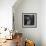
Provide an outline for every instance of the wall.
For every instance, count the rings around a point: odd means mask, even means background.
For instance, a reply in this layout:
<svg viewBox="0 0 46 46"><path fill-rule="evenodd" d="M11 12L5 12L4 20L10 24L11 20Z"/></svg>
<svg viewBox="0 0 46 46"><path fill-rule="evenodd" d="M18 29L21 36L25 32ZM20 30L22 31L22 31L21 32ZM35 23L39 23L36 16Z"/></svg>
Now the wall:
<svg viewBox="0 0 46 46"><path fill-rule="evenodd" d="M41 21L42 17L41 12L41 1L39 0L23 0L20 4L19 6L18 4L16 8L16 5L14 5L13 10L15 22L14 21L15 27L15 32L17 29L18 32L22 32L23 34L23 36L26 40L26 38L29 39L34 40L36 45L37 46L41 46ZM22 13L37 13L37 28L23 28L22 25ZM20 2L19 0L18 2Z"/></svg>
<svg viewBox="0 0 46 46"><path fill-rule="evenodd" d="M42 39L41 38L42 42L42 46L46 46L46 0L42 0L41 3L41 37Z"/></svg>
<svg viewBox="0 0 46 46"><path fill-rule="evenodd" d="M12 29L12 8L13 4L17 1L15 0L0 0L0 27L6 27L10 29Z"/></svg>

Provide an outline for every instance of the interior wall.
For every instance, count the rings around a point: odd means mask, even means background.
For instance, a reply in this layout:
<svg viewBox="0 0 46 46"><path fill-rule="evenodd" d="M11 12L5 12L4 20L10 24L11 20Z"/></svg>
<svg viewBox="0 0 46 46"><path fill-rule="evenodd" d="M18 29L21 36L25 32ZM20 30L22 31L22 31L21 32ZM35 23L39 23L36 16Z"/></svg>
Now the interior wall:
<svg viewBox="0 0 46 46"><path fill-rule="evenodd" d="M0 27L6 27L11 30L12 28L12 7L16 1L17 0L0 0Z"/></svg>
<svg viewBox="0 0 46 46"><path fill-rule="evenodd" d="M17 29L18 32L22 32L23 34L23 36L26 40L26 38L29 39L34 40L36 45L37 46L41 46L41 16L42 18L41 13L41 1L39 0L23 0L23 2L21 2L19 6L16 8L15 7L13 8L14 16L15 22L14 20L15 28L15 32ZM22 13L37 13L37 28L23 28L22 25ZM16 6L15 4L14 6Z"/></svg>
<svg viewBox="0 0 46 46"><path fill-rule="evenodd" d="M42 46L46 46L46 0L42 0L41 3L41 34Z"/></svg>

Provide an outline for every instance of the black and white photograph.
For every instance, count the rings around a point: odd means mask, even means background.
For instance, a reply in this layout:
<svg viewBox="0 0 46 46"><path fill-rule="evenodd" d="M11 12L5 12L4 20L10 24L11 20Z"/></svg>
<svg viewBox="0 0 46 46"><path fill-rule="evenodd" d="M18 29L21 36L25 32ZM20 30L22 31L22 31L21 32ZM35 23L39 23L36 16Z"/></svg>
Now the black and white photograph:
<svg viewBox="0 0 46 46"><path fill-rule="evenodd" d="M26 27L37 27L37 18L36 20L37 16L36 18L37 14L38 13L23 13L22 18L23 18L22 21L23 25L21 26Z"/></svg>

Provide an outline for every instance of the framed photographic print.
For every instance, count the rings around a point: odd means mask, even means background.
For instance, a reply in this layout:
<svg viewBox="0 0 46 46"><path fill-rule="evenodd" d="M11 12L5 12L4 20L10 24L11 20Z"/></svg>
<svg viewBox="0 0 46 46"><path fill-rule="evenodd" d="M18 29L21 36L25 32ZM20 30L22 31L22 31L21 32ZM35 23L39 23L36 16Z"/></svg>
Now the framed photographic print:
<svg viewBox="0 0 46 46"><path fill-rule="evenodd" d="M37 13L22 13L22 27L27 27L36 28L37 26Z"/></svg>

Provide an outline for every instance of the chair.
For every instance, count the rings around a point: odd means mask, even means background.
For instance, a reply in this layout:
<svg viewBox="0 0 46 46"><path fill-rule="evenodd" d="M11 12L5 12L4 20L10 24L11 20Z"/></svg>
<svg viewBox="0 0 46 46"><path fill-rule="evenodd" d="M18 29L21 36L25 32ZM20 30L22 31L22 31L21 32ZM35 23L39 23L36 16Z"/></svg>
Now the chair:
<svg viewBox="0 0 46 46"><path fill-rule="evenodd" d="M25 42L25 46L35 46L35 43L31 40L26 40Z"/></svg>
<svg viewBox="0 0 46 46"><path fill-rule="evenodd" d="M22 46L22 33L15 33L15 38L16 46Z"/></svg>

